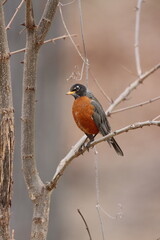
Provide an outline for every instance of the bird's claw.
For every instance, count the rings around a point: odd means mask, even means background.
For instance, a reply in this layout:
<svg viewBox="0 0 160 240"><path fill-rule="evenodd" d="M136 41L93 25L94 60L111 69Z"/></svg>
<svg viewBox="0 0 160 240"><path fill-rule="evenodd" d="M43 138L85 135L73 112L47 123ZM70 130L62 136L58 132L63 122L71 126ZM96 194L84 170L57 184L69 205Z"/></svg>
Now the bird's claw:
<svg viewBox="0 0 160 240"><path fill-rule="evenodd" d="M87 142L85 141L79 148L78 150L82 155L85 149L89 152L91 141Z"/></svg>

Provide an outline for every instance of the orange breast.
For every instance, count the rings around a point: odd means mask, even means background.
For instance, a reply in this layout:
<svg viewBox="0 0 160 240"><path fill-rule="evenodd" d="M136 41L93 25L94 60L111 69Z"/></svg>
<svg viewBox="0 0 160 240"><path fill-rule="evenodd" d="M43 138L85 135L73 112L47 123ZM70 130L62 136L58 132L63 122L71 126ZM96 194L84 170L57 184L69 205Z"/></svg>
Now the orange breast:
<svg viewBox="0 0 160 240"><path fill-rule="evenodd" d="M92 117L94 109L94 105L93 107L90 103L90 99L88 97L84 96L76 99L73 104L72 111L74 119L77 125L84 133L89 134L97 134L99 131Z"/></svg>

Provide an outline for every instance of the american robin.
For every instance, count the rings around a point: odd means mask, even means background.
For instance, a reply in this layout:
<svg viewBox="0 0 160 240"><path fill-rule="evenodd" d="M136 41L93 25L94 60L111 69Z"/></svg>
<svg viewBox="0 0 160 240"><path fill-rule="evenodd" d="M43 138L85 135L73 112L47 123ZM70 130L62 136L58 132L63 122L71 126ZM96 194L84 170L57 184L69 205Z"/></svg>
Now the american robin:
<svg viewBox="0 0 160 240"><path fill-rule="evenodd" d="M66 94L68 95L72 95L75 99L75 100L72 107L72 111L74 119L78 127L86 134L90 141L89 144L93 141L95 137L99 132L104 136L105 136L111 132L111 128L108 121L105 113L101 105L97 99L94 96L84 85L80 84L74 84L70 89L70 91ZM109 139L106 141L110 144L108 145L113 146L113 147L117 153L118 154L122 156L124 155L121 149L113 137Z"/></svg>

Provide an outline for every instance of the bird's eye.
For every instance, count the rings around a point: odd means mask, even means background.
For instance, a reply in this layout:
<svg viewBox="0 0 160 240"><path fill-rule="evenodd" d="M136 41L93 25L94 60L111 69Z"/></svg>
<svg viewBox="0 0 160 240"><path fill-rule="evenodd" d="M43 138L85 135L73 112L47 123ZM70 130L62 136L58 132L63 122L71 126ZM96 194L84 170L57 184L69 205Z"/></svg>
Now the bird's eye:
<svg viewBox="0 0 160 240"><path fill-rule="evenodd" d="M76 86L76 91L79 91L80 89L80 87L78 86Z"/></svg>

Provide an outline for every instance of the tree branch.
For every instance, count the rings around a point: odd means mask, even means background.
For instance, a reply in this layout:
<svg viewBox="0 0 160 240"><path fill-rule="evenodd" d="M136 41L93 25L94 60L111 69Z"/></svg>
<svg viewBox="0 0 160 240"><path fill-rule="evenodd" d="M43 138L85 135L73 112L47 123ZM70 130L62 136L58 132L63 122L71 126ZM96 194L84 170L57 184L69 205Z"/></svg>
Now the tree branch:
<svg viewBox="0 0 160 240"><path fill-rule="evenodd" d="M98 81L95 77L92 71L91 70L90 68L89 71L91 75L91 76L99 89L102 94L107 100L110 104L113 102L111 98L108 96L100 85Z"/></svg>
<svg viewBox="0 0 160 240"><path fill-rule="evenodd" d="M113 109L120 103L125 100L127 96L141 84L142 84L145 79L152 74L157 70L160 68L160 63L159 63L148 71L143 74L142 73L140 77L138 77L138 79L133 82L119 95L117 99L113 101L113 102L110 106L106 112L107 115L109 116Z"/></svg>
<svg viewBox="0 0 160 240"><path fill-rule="evenodd" d="M87 232L89 236L89 239L92 240L91 234L87 223L83 215L80 210L81 209L77 209L77 210L83 221L85 225Z"/></svg>
<svg viewBox="0 0 160 240"><path fill-rule="evenodd" d="M72 148L69 152L60 162L52 179L49 183L46 184L46 186L47 190L51 191L52 189L56 187L57 184L60 177L62 176L65 169L71 162L74 159L85 152L87 150L88 150L85 146L80 152L79 149L81 145L82 145L86 138L86 136L83 136ZM145 126L149 126L153 125L158 126L160 127L160 121L147 121L143 122L140 122L129 125L123 128L110 133L106 136L94 141L90 144L90 148L91 148L101 142L105 141L110 138L128 131L133 130L144 127Z"/></svg>
<svg viewBox="0 0 160 240"><path fill-rule="evenodd" d="M10 29L10 27L13 21L19 10L23 4L25 0L22 0L21 2L16 9L16 10L8 24L6 28L6 30Z"/></svg>
<svg viewBox="0 0 160 240"><path fill-rule="evenodd" d="M156 101L160 100L160 96L154 98L140 103L130 106L115 110L116 111L111 111L113 112L109 115L113 115L113 114L128 110L135 108L145 106L143 105L149 104Z"/></svg>
<svg viewBox="0 0 160 240"><path fill-rule="evenodd" d="M65 39L69 37L68 35L64 35L59 37L58 37L50 39L49 39L43 42L45 43L42 44L50 43L50 42L54 43L56 41L61 39ZM13 55L18 53L25 52L26 48L22 48L24 49L15 50L17 51L10 52L10 55ZM75 34L70 35L73 37L74 37L78 36Z"/></svg>
<svg viewBox="0 0 160 240"><path fill-rule="evenodd" d="M139 46L139 33L140 23L140 19L141 5L143 0L137 0L136 13L136 17L135 32L135 53L136 67L139 78L140 77L142 73L140 61Z"/></svg>
<svg viewBox="0 0 160 240"><path fill-rule="evenodd" d="M59 0L48 0L45 7L42 17L38 25L37 30L37 43L41 45L42 43L43 45L44 40L49 29L52 21L55 14L56 10Z"/></svg>
<svg viewBox="0 0 160 240"><path fill-rule="evenodd" d="M34 27L35 26L34 22L33 9L32 4L32 0L26 0L26 23L25 24L26 28L30 29Z"/></svg>
<svg viewBox="0 0 160 240"><path fill-rule="evenodd" d="M105 141L110 138L118 135L129 131L132 130L133 130L147 126L156 126L160 127L160 121L148 121L150 120L143 122L139 122L132 124L120 129L110 133L106 136L96 140L95 141L91 143L90 147L94 147L92 146L96 145L101 142Z"/></svg>

